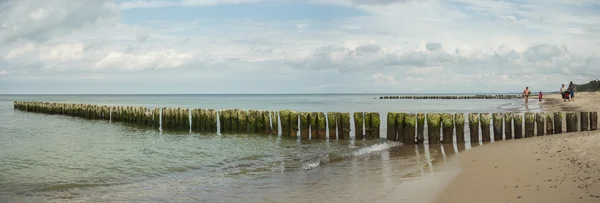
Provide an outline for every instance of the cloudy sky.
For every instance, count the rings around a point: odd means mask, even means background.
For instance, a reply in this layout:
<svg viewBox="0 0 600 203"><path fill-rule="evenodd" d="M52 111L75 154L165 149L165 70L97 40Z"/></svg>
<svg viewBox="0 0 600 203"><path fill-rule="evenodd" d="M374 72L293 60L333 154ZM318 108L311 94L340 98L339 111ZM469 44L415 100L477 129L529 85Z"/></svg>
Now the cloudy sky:
<svg viewBox="0 0 600 203"><path fill-rule="evenodd" d="M513 0L509 1L457 0L135 0L131 1L95 0L0 0L0 94L13 93L230 93L366 93L389 92L409 93L416 92L518 92L528 85L532 90L555 91L565 82L584 83L600 76L600 0Z"/></svg>

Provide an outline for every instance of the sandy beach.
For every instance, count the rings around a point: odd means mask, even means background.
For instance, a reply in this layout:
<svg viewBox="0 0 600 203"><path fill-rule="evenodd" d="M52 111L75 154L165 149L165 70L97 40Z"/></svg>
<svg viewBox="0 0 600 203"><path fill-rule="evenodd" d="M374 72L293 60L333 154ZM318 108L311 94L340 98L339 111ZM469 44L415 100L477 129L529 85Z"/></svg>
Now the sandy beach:
<svg viewBox="0 0 600 203"><path fill-rule="evenodd" d="M569 111L600 111L600 93L596 92L582 92L575 94L575 101L563 101L562 97L558 94L551 94L545 95L542 103L541 104L543 110L548 112Z"/></svg>
<svg viewBox="0 0 600 203"><path fill-rule="evenodd" d="M473 148L462 153L456 157L459 163L460 172L450 182L433 201L441 203L466 202L516 202L541 202L548 203L579 202L600 202L600 131L593 131L534 137L515 140L501 141ZM559 95L547 95L541 107L546 111L597 111L600 107L600 93L578 93L574 102L564 102Z"/></svg>

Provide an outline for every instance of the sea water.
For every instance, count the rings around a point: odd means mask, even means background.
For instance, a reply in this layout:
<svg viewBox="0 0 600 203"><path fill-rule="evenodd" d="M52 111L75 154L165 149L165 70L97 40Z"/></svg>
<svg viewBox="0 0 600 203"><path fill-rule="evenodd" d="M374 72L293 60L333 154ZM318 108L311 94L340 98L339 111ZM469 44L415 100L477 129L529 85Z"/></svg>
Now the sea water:
<svg viewBox="0 0 600 203"><path fill-rule="evenodd" d="M414 177L432 170L436 162L442 162L450 155L469 148L470 145L407 146L383 140L302 140L274 135L199 133L164 133L155 129L141 128L105 121L95 121L58 115L46 115L13 110L14 100L156 107L261 110L277 111L285 109L313 112L380 112L382 120L381 137L385 136L385 120L387 112L426 113L430 112L477 113L540 111L536 101L531 101L527 108L521 100L412 100L378 99L379 95L345 95L0 95L0 202L35 202L39 201L58 202L137 201L200 202L313 202L317 201L350 202L374 201L383 198L407 177Z"/></svg>

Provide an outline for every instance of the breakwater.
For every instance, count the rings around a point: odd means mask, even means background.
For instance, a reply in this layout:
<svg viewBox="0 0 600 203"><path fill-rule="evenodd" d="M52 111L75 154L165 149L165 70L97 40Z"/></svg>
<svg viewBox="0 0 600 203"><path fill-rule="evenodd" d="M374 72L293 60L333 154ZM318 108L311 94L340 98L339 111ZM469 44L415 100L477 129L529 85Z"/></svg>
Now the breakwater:
<svg viewBox="0 0 600 203"><path fill-rule="evenodd" d="M416 95L412 96L408 95L400 96L390 96L392 95L384 96L380 96L379 99L516 99L521 98L521 95L515 94L505 94L503 95L465 95L461 96L451 95L453 96L445 95ZM537 95L530 95L530 97L537 97Z"/></svg>
<svg viewBox="0 0 600 203"><path fill-rule="evenodd" d="M164 108L153 108L126 106L109 106L103 105L15 101L14 109L23 111L48 114L64 115L89 119L117 122L169 131L202 132L275 134L287 137L299 137L303 139L351 139L353 130L354 139L381 139L380 130L382 126L380 113L374 112L306 112L301 112L290 110L273 111L229 109L221 110L208 109ZM447 143L462 143L466 141L465 136L469 136L471 142L489 142L493 140L512 139L519 139L525 137L541 136L566 132L597 130L598 126L598 112L564 112L542 113L426 113L409 113L387 112L386 134L385 139L406 144L423 144L426 140L428 144ZM355 127L351 130L351 121Z"/></svg>

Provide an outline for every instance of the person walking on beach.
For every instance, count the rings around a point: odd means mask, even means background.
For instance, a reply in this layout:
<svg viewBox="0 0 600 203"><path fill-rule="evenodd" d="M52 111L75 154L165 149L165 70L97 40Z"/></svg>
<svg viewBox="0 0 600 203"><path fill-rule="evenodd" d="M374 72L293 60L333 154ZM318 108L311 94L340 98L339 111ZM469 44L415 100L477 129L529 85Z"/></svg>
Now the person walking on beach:
<svg viewBox="0 0 600 203"><path fill-rule="evenodd" d="M526 87L526 88L523 92L523 96L525 99L525 103L527 106L528 102L528 97L530 94L530 90L529 92L528 87Z"/></svg>
<svg viewBox="0 0 600 203"><path fill-rule="evenodd" d="M566 89L564 84L562 84L562 86L560 90L561 97L562 97L564 102L566 102L566 99L565 92L568 90Z"/></svg>
<svg viewBox="0 0 600 203"><path fill-rule="evenodd" d="M568 90L570 95L568 96L570 96L569 99L570 97L569 101L574 101L575 85L572 81L571 81L569 85Z"/></svg>
<svg viewBox="0 0 600 203"><path fill-rule="evenodd" d="M538 95L539 102L542 102L543 95L541 90Z"/></svg>

